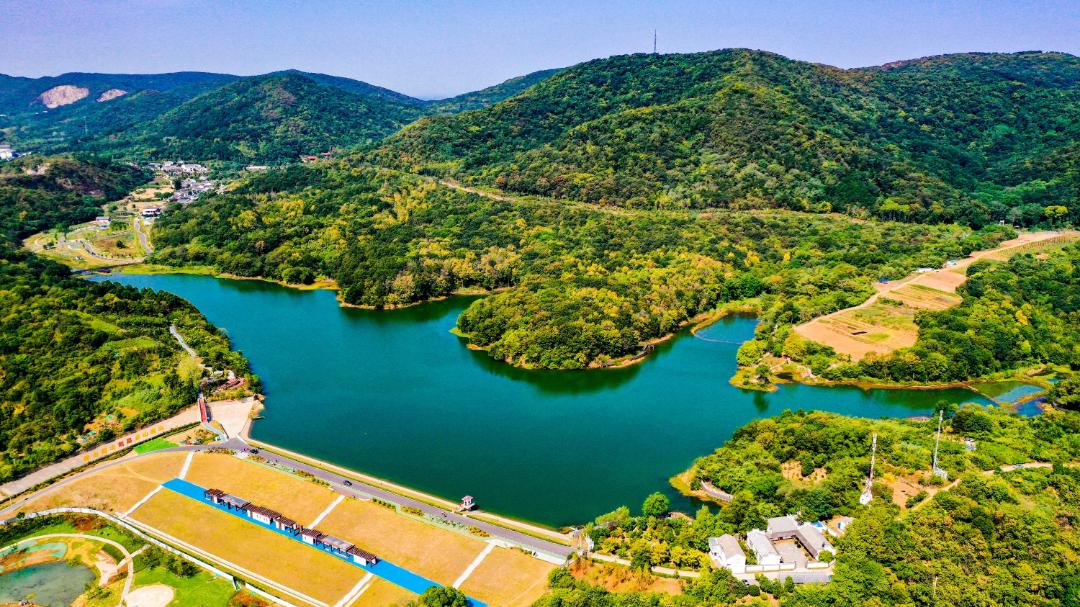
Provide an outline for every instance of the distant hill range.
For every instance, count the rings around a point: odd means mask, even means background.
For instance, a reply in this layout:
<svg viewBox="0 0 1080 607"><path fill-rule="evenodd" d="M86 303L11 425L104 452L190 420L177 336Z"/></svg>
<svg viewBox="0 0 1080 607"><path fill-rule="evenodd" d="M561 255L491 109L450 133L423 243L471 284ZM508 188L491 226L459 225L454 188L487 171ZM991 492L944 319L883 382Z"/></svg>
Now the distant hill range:
<svg viewBox="0 0 1080 607"><path fill-rule="evenodd" d="M1039 52L955 54L895 62L873 68L843 69L793 60L771 53L740 48L693 54L637 54L594 60L565 69L536 72L483 90L440 101L425 101L351 79L292 71L249 77L196 73L145 75L70 74L40 79L0 77L0 127L17 146L43 152L88 150L120 157L179 156L199 160L274 161L336 149L359 148L364 154L362 161L443 176L509 191L626 207L659 208L785 208L820 212L835 210L908 221L959 221L975 225L1002 220L1026 226L1045 220L1046 206L1066 205L1071 221L1080 220L1080 58L1062 53Z"/></svg>
<svg viewBox="0 0 1080 607"><path fill-rule="evenodd" d="M999 219L1025 225L1044 220L1045 205L1069 205L1072 220L1080 219L1080 58L1062 53L974 53L931 57L860 69L844 69L792 60L768 52L732 49L694 54L639 54L589 61L549 75L521 93L474 112L422 118L390 137L369 158L378 163L516 192L619 206L650 208L785 208L814 211L853 210L885 218L924 221L960 221L978 226Z"/></svg>
<svg viewBox="0 0 1080 607"><path fill-rule="evenodd" d="M548 70L516 78L482 90L443 100L423 100L357 80L329 75L287 70L251 77L198 72L141 75L74 73L38 78L13 77L0 74L0 127L4 138L24 151L44 152L91 151L124 157L176 155L204 160L273 161L381 140L422 115L482 108L514 95L558 70Z"/></svg>

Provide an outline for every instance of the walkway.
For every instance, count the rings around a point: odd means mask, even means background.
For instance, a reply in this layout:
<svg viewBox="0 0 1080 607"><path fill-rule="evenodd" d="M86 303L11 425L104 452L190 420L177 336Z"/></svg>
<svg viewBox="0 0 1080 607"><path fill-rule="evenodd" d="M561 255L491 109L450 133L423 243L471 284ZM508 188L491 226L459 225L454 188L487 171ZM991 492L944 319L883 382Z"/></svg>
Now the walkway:
<svg viewBox="0 0 1080 607"><path fill-rule="evenodd" d="M186 353L193 358L199 357L194 349L190 347L186 341L176 328L175 324L170 324L169 331L178 342L180 346L184 349Z"/></svg>
<svg viewBox="0 0 1080 607"><path fill-rule="evenodd" d="M5 498L17 495L37 485L66 474L76 469L162 434L187 425L199 422L198 407L192 406L169 418L153 425L124 435L104 445L99 445L50 465L38 469L20 478L0 484L0 497Z"/></svg>
<svg viewBox="0 0 1080 607"><path fill-rule="evenodd" d="M84 539L95 541L110 545L119 550L124 557L117 565L117 570L126 564L128 572L120 598L119 604L123 604L132 587L135 573L132 557L140 551L132 554L122 545L115 541L102 537L85 534L54 533L29 537L0 549L0 554L4 554L9 550L24 544L41 539L58 537ZM107 576L103 570L100 586L104 586L111 574Z"/></svg>

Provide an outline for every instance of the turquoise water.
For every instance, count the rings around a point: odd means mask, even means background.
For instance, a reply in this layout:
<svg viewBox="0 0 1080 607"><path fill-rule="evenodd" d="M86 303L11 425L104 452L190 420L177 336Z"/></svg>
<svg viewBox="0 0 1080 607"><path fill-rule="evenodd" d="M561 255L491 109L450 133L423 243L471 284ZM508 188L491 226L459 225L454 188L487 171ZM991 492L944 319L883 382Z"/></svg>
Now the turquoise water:
<svg viewBox="0 0 1080 607"><path fill-rule="evenodd" d="M1015 381L1003 381L1001 382L990 382L976 385L976 388L981 392L1003 403L1013 403L1025 397L1045 391L1041 386Z"/></svg>
<svg viewBox="0 0 1080 607"><path fill-rule="evenodd" d="M88 583L96 579L95 573L83 565L70 566L67 562L58 561L24 568L0 575L0 604L13 603L29 599L35 604L45 607L68 607L85 589Z"/></svg>
<svg viewBox="0 0 1080 607"><path fill-rule="evenodd" d="M771 394L738 390L729 384L739 343L753 336L754 319L731 317L700 332L708 341L684 334L661 345L643 363L622 369L573 372L524 371L465 348L461 339L448 332L468 300L459 298L389 312L339 308L331 291L299 291L257 281L234 281L187 275L118 275L109 280L170 291L190 300L217 326L224 328L263 380L268 400L264 418L253 425L256 438L455 500L466 494L474 495L482 509L556 526L580 523L626 503L636 511L649 492L668 491L677 506L688 510L694 506L669 488L668 479L688 467L695 457L716 450L741 424L789 409L818 409L870 417L927 414L939 402L988 401L966 390L863 390L852 387L785 386Z"/></svg>

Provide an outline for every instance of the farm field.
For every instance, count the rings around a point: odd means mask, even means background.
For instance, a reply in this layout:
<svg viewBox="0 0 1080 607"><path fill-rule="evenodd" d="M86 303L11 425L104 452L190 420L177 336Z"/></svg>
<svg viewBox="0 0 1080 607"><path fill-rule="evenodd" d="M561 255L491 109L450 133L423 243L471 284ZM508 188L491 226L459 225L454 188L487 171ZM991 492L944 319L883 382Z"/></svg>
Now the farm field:
<svg viewBox="0 0 1080 607"><path fill-rule="evenodd" d="M124 512L161 483L176 476L181 468L186 454L172 452L147 455L111 467L71 482L52 492L30 501L21 508L19 512L30 512L59 507L84 507L110 512Z"/></svg>
<svg viewBox="0 0 1080 607"><path fill-rule="evenodd" d="M513 549L497 548L491 551L461 586L461 590L470 596L474 596L489 603L501 607L527 607L545 593L548 573L555 567L551 564L540 560Z"/></svg>
<svg viewBox="0 0 1080 607"><path fill-rule="evenodd" d="M239 496L251 502L280 512L306 526L335 500L338 495L326 488L277 470L269 469L252 462L247 462L227 454L199 453L194 458L185 480L207 488L216 488Z"/></svg>
<svg viewBox="0 0 1080 607"><path fill-rule="evenodd" d="M239 518L168 490L162 490L134 512L131 518L193 546L200 550L321 602L333 604L345 595L365 574L362 570L343 561Z"/></svg>
<svg viewBox="0 0 1080 607"><path fill-rule="evenodd" d="M369 502L347 499L336 507L318 526L320 531L345 539L390 561L436 582L446 585L452 584L486 546L484 541L439 528L410 518L386 507Z"/></svg>

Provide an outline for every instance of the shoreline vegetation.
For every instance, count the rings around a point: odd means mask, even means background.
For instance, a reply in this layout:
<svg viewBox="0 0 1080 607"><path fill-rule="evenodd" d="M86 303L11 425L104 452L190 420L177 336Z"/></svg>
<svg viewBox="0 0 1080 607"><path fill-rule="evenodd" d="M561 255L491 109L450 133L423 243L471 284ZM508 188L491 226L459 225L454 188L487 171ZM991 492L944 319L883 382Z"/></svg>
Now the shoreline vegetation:
<svg viewBox="0 0 1080 607"><path fill-rule="evenodd" d="M889 389L937 390L955 388L966 388L981 396L994 399L975 388L978 384L1002 381L1019 381L1048 388L1047 383L1029 375L1034 371L1043 370L1043 367L1032 367L997 376L942 383L911 383L853 379L849 380L832 380L801 374L786 376L773 376L767 385L740 381L740 375L746 370L741 368L728 381L735 387L746 390L776 392L779 385L790 383L818 386L850 386L864 390ZM478 288L461 289L451 294L400 305L379 307L352 304L342 301L340 286L332 279L324 278L309 284L292 284L266 277L241 276L215 270L209 266L170 266L161 264L139 263L112 269L111 272L121 274L187 274L228 280L259 281L301 291L322 290L334 290L339 307L372 310L391 310L408 308L459 297L488 296L508 289L487 290ZM761 311L760 302L755 298L724 303L683 322L670 332L642 343L640 352L626 356L603 366L590 366L584 370L591 371L626 368L645 361L654 351L653 347L679 337L684 331L690 336L729 316L736 315L757 316ZM450 332L466 340L464 345L471 350L486 352L491 348L468 342L468 335L455 326ZM539 370L543 367L514 364L503 360L505 364L527 370ZM92 270L87 273L107 275L107 273Z"/></svg>

